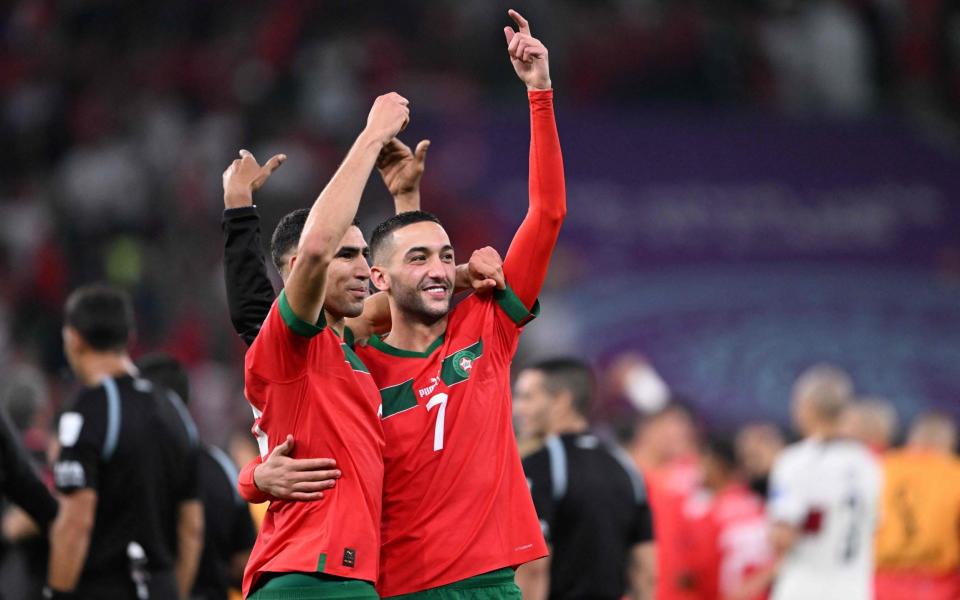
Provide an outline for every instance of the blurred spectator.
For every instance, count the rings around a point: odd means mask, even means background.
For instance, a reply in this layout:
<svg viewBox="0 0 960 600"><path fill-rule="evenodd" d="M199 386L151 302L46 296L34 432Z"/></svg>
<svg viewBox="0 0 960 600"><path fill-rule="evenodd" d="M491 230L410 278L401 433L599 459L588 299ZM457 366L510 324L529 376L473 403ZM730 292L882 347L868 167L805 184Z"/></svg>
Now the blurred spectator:
<svg viewBox="0 0 960 600"><path fill-rule="evenodd" d="M37 475L31 461L23 449L16 429L5 415L0 414L0 499L6 499L16 505L4 512L3 533L5 539L15 542L40 534L46 534L58 511L57 501ZM36 553L27 551L6 557L25 568L13 578L5 579L0 594L0 598L37 597L42 586L45 561L36 561Z"/></svg>
<svg viewBox="0 0 960 600"><path fill-rule="evenodd" d="M45 428L40 425L40 412L47 408L48 387L42 373L35 367L28 365L16 365L5 374L3 388L0 392L0 405L11 421L18 441L24 448L31 467L37 472L46 487L50 487L50 475L46 460L46 451L49 437ZM3 582L3 592L10 597L33 597L40 593L46 577L48 546L45 531L41 531L31 516L19 506L11 504L4 507L2 514L3 539L9 544L0 555L0 578Z"/></svg>
<svg viewBox="0 0 960 600"><path fill-rule="evenodd" d="M684 510L689 530L687 536L692 542L690 573L686 576L697 598L704 600L758 600L766 597L766 586L761 585L755 590L748 587L752 575L770 567L774 555L768 540L763 498L754 493L744 484L738 471L736 455L733 444L721 438L714 437L705 441L702 448L703 486L687 500Z"/></svg>
<svg viewBox="0 0 960 600"><path fill-rule="evenodd" d="M741 428L736 437L736 448L738 460L752 490L764 498L768 497L769 479L774 463L786 444L782 431L773 423L750 423Z"/></svg>
<svg viewBox="0 0 960 600"><path fill-rule="evenodd" d="M884 486L881 507L881 524L877 538L877 571L876 584L877 600L944 600L960 598L960 462L953 453L957 439L957 427L947 415L926 412L917 417L911 426L906 445L903 449L891 451L883 459Z"/></svg>
<svg viewBox="0 0 960 600"><path fill-rule="evenodd" d="M873 600L873 540L877 517L881 480L880 468L864 446L842 436L842 416L852 400L853 387L849 375L833 366L821 365L810 368L799 377L793 388L792 411L795 424L804 439L788 447L777 460L772 475L768 509L772 527L771 537L779 562L772 596L773 600Z"/></svg>
<svg viewBox="0 0 960 600"><path fill-rule="evenodd" d="M551 547L551 556L521 566L517 571L517 582L526 599L573 599L578 598L621 599L627 591L633 598L648 598L652 589L655 553L650 507L642 479L629 457L622 449L604 442L591 430L588 418L595 393L594 375L588 365L576 359L559 358L536 363L522 370L517 379L515 397L522 397L528 408L526 422L534 435L545 438L544 448L526 457L523 465L544 534Z"/></svg>
<svg viewBox="0 0 960 600"><path fill-rule="evenodd" d="M237 490L237 469L226 454L215 446L203 444L198 469L200 488L200 496L204 509L204 544L195 582L190 596L191 600L227 600L229 588L240 589L243 571L256 538L252 518L245 501L241 499ZM136 363L142 377L174 393L176 402L187 406L190 402L189 378L183 366L170 356L158 353L141 357Z"/></svg>
<svg viewBox="0 0 960 600"><path fill-rule="evenodd" d="M843 427L843 435L858 440L874 453L879 456L892 446L897 433L898 421L896 410L892 403L885 399L879 398L867 397L858 399L845 411Z"/></svg>
<svg viewBox="0 0 960 600"><path fill-rule="evenodd" d="M657 544L657 575L656 600L681 600L697 597L687 576L691 572L692 557L690 553L692 541L684 535L689 532L683 510L686 501L700 484L702 477L698 456L697 434L689 411L680 404L669 404L660 411L640 419L629 451L644 475L653 512Z"/></svg>
<svg viewBox="0 0 960 600"><path fill-rule="evenodd" d="M618 358L609 369L609 376L613 381L620 392L640 414L656 413L664 408L670 400L670 390L666 383L644 356L634 353L626 353Z"/></svg>
<svg viewBox="0 0 960 600"><path fill-rule="evenodd" d="M805 2L772 3L790 7L771 18L766 19L761 26L761 41L775 76L776 92L780 105L792 112L824 112L842 115L862 114L874 105L875 89L871 71L872 60L870 43L864 23L849 3L839 0L812 0Z"/></svg>

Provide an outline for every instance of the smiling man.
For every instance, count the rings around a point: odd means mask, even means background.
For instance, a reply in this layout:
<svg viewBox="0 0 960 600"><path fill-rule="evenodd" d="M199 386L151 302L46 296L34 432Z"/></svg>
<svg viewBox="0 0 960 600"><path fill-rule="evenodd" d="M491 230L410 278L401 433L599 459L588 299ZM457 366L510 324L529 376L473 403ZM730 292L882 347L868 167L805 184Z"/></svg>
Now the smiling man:
<svg viewBox="0 0 960 600"><path fill-rule="evenodd" d="M364 253L366 246L359 228L352 224L365 185L380 153L410 118L407 100L395 93L378 97L369 113L367 125L309 212L289 215L274 237L283 237L289 230L297 244L277 257L285 288L271 308L246 357L245 392L256 417L254 428L262 455L283 444L292 433L298 439L298 448L315 456L337 456L344 471L335 488L329 489L323 502L276 501L268 511L248 563L244 579L244 595L261 600L328 598L376 598L373 582L377 581L379 562L383 435L377 414L379 395L368 371L343 339L346 318L360 316L366 298L369 269ZM263 171L248 152L224 173L225 196L236 190L251 194L265 179Z"/></svg>
<svg viewBox="0 0 960 600"><path fill-rule="evenodd" d="M554 116L546 47L531 35L528 22L514 10L509 13L520 31L505 27L508 53L519 77L527 85L531 119L529 208L502 263L506 283L490 294L474 294L451 310L454 257L451 241L437 218L423 211L397 215L378 226L371 237L372 282L390 298L392 329L387 337L372 336L368 345L357 350L380 387L384 433L386 437L380 592L385 597L404 596L420 598L519 598L521 593L514 582L514 567L546 555L547 550L521 466L512 426L510 368L522 328L539 310L536 302L567 209L561 152Z"/></svg>

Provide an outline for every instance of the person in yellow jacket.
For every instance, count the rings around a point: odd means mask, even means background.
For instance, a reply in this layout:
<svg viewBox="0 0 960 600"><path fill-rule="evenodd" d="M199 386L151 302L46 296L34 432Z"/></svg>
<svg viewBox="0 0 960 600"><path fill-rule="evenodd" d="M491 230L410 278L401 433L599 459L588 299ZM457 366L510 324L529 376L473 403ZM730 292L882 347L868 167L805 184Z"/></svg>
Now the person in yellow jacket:
<svg viewBox="0 0 960 600"><path fill-rule="evenodd" d="M905 448L888 453L883 459L884 487L881 503L881 525L876 538L876 600L955 600L960 598L960 460L953 454L957 439L957 426L949 417L935 412L919 415L912 425Z"/></svg>

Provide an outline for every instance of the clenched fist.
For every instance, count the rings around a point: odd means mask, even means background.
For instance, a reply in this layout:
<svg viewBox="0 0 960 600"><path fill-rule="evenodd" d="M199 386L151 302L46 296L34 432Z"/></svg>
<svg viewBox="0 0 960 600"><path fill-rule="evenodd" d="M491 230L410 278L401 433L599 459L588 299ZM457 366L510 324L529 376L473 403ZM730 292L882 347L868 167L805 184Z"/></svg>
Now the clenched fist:
<svg viewBox="0 0 960 600"><path fill-rule="evenodd" d="M474 251L468 264L468 269L470 284L475 291L487 290L494 288L502 290L506 287L504 275L502 267L504 262L496 250L489 246Z"/></svg>
<svg viewBox="0 0 960 600"><path fill-rule="evenodd" d="M409 121L409 101L395 92L392 92L378 97L375 101L368 116L365 132L371 136L382 145L388 144L398 133L404 129Z"/></svg>

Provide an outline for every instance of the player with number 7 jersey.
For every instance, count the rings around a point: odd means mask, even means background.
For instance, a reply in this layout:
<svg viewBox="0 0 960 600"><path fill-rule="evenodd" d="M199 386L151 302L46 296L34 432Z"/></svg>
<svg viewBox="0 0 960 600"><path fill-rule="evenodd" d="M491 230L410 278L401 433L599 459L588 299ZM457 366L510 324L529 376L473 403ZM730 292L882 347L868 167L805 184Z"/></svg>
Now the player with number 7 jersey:
<svg viewBox="0 0 960 600"><path fill-rule="evenodd" d="M510 365L522 326L536 314L537 306L531 312L509 287L487 295L474 294L450 312L446 333L422 353L401 350L376 337L358 351L379 383L385 439L391 440L384 448L385 477L379 593L385 597L430 589L541 558L547 551L519 459L512 427L510 393Z"/></svg>
<svg viewBox="0 0 960 600"><path fill-rule="evenodd" d="M509 11L519 30L505 28L508 52L519 77L527 84L531 124L529 159L529 208L503 261L503 281L494 292L473 294L450 311L454 260L452 245L437 218L423 212L400 213L378 226L371 236L371 281L389 297L393 329L386 338L373 337L356 351L369 369L380 391L384 436L384 498L381 532L381 575L376 588L382 597L520 597L512 568L548 554L522 468L512 426L510 368L523 326L539 312L537 300L566 210L562 157L554 116L546 47L531 35L527 21L515 11Z"/></svg>

